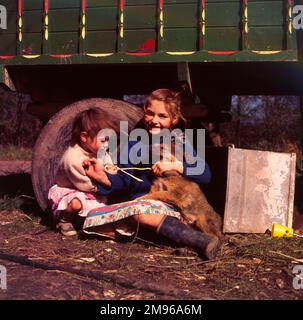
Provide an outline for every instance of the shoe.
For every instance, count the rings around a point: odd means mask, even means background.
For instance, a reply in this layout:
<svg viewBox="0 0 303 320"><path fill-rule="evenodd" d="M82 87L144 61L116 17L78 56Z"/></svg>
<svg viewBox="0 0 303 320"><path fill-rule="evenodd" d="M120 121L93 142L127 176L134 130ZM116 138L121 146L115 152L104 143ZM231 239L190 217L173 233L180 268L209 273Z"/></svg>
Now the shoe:
<svg viewBox="0 0 303 320"><path fill-rule="evenodd" d="M62 220L57 224L57 229L59 229L62 235L67 236L73 236L77 235L77 232L74 227L72 223Z"/></svg>
<svg viewBox="0 0 303 320"><path fill-rule="evenodd" d="M202 257L210 260L215 258L219 250L221 245L220 241L217 237L208 235L199 231L193 229L187 225L184 224L177 219L169 216L167 216L163 221L158 230L158 233L162 235L172 241L179 246L186 246L190 247L196 251Z"/></svg>

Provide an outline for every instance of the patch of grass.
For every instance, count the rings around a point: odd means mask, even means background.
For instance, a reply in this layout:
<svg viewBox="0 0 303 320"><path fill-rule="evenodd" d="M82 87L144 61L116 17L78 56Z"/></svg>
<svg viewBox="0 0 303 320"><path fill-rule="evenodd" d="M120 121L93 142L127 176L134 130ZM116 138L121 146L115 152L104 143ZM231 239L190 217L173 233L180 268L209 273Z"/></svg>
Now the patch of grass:
<svg viewBox="0 0 303 320"><path fill-rule="evenodd" d="M12 145L0 145L0 160L8 160L6 161L13 160L31 160L32 156L32 149L30 148L21 147Z"/></svg>
<svg viewBox="0 0 303 320"><path fill-rule="evenodd" d="M273 254L270 252L281 252L285 254L291 255L296 258L302 258L302 248L303 240L295 237L287 238L274 238L264 235L263 238L258 241L253 242L244 244L238 247L238 249L242 254L255 255L263 255L270 256Z"/></svg>
<svg viewBox="0 0 303 320"><path fill-rule="evenodd" d="M23 204L24 202L24 201L18 197L16 197L12 198L6 195L5 195L1 198L0 199L0 210L9 210L7 211L15 210L19 210Z"/></svg>

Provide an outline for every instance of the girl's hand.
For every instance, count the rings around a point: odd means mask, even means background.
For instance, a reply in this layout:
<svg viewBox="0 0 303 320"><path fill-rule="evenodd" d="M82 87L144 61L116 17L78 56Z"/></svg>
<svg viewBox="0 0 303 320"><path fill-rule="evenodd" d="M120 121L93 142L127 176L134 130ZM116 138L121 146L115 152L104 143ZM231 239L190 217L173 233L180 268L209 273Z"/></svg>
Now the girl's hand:
<svg viewBox="0 0 303 320"><path fill-rule="evenodd" d="M103 185L107 187L111 187L111 183L103 169L102 165L101 164L99 168L98 166L98 162L97 158L95 163L94 159L87 159L83 161L83 165L86 175L92 179Z"/></svg>
<svg viewBox="0 0 303 320"><path fill-rule="evenodd" d="M93 169L97 174L101 172L104 172L104 169L102 165L98 160L99 159L93 158L89 158L91 159L86 159L84 160L82 165L86 172L92 172Z"/></svg>
<svg viewBox="0 0 303 320"><path fill-rule="evenodd" d="M103 172L104 170L103 165L98 161L99 160L95 158L91 158L90 160L89 158L91 165L93 165L94 168L96 173Z"/></svg>
<svg viewBox="0 0 303 320"><path fill-rule="evenodd" d="M93 178L93 175L96 174L95 168L91 163L89 159L87 159L83 161L82 165L84 169L87 176L91 178Z"/></svg>
<svg viewBox="0 0 303 320"><path fill-rule="evenodd" d="M171 162L157 161L152 167L152 169L155 175L158 176L163 176L163 174L167 171L176 171L182 175L184 171L184 168L182 163L180 162Z"/></svg>

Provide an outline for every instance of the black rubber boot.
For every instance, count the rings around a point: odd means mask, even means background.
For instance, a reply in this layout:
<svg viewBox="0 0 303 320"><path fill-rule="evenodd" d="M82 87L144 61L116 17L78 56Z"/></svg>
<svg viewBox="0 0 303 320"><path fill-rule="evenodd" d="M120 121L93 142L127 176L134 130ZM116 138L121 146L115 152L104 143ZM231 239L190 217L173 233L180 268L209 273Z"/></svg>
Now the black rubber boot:
<svg viewBox="0 0 303 320"><path fill-rule="evenodd" d="M179 220L170 216L166 217L157 232L180 246L188 246L194 249L201 256L208 259L214 259L221 245L220 241L217 237L208 235L196 230L195 230L179 221Z"/></svg>

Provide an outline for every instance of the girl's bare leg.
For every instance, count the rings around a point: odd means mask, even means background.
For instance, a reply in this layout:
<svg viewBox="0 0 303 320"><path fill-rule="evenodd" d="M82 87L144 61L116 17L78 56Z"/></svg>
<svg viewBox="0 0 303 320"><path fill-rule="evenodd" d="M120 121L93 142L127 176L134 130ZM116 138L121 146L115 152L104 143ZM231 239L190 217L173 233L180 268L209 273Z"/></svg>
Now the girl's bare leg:
<svg viewBox="0 0 303 320"><path fill-rule="evenodd" d="M138 223L155 231L157 231L160 226L162 223L165 217L165 215L155 214L139 214L131 217L130 216L130 221L131 221L137 224Z"/></svg>

